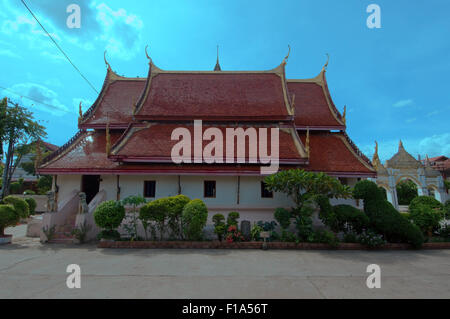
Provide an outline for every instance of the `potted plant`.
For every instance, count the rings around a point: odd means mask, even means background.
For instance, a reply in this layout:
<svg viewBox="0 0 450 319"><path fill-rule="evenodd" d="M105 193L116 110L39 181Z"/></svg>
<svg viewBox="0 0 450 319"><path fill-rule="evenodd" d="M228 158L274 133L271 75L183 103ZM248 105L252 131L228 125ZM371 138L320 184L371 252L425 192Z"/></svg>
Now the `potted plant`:
<svg viewBox="0 0 450 319"><path fill-rule="evenodd" d="M16 211L12 205L0 205L0 245L3 244L7 244L11 243L12 239L12 235L5 235L4 233L4 229L11 226L14 226L19 222L20 218L19 214Z"/></svg>

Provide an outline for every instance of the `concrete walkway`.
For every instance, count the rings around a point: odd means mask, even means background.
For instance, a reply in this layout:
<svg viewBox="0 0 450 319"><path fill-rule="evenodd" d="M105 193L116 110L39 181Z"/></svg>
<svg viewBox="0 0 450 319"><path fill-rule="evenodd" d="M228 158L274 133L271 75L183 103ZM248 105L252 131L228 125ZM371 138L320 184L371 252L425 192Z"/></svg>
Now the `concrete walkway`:
<svg viewBox="0 0 450 319"><path fill-rule="evenodd" d="M379 252L357 251L272 251L250 250L127 250L97 249L95 245L69 246L54 244L41 245L38 239L15 238L12 245L0 247L0 298L450 298L450 251L387 251ZM381 289L368 289L366 285L366 266L374 263L381 266ZM81 268L81 289L68 289L66 285L66 267L70 264L78 264Z"/></svg>

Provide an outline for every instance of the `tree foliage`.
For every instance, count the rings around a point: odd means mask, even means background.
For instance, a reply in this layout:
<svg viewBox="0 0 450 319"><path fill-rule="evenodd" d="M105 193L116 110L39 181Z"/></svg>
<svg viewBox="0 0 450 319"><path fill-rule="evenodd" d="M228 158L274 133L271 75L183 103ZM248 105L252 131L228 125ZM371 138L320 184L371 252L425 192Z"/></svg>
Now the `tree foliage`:
<svg viewBox="0 0 450 319"><path fill-rule="evenodd" d="M398 183L396 187L398 200L399 205L409 205L412 200L418 195L418 191L417 186L413 181L409 180L403 180Z"/></svg>
<svg viewBox="0 0 450 319"><path fill-rule="evenodd" d="M33 113L29 111L25 108L17 104L12 104L5 97L0 103L0 151L3 158L4 146L7 145L5 161L5 165L2 177L2 192L0 196L2 198L8 195L9 187L11 182L11 178L22 157L29 152L28 144L32 141L38 140L46 136L45 128L36 121L34 120Z"/></svg>

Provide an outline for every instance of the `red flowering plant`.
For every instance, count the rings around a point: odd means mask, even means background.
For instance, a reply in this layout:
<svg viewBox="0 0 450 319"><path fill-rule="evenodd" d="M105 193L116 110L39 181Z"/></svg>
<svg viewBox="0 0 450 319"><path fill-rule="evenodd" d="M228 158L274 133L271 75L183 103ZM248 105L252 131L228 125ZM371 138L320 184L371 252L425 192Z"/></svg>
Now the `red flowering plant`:
<svg viewBox="0 0 450 319"><path fill-rule="evenodd" d="M236 225L230 225L227 230L226 239L227 242L230 243L235 242L239 242L244 240L244 237L240 231L239 232Z"/></svg>

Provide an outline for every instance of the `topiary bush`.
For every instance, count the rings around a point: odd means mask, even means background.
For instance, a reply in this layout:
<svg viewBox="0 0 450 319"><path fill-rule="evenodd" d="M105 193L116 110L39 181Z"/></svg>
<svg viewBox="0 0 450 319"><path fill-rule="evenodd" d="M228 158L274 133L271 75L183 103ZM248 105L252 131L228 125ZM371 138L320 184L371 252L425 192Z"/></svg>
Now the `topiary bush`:
<svg viewBox="0 0 450 319"><path fill-rule="evenodd" d="M411 202L409 206L409 210L410 212L420 205L424 205L429 207L433 209L443 209L444 207L440 202L433 197L429 196L416 196Z"/></svg>
<svg viewBox="0 0 450 319"><path fill-rule="evenodd" d="M25 190L23 193L23 195L36 195L36 193L32 190Z"/></svg>
<svg viewBox="0 0 450 319"><path fill-rule="evenodd" d="M224 215L220 214L215 214L212 218L215 228L214 229L215 234L218 236L218 240L221 241L226 232L226 227L225 222L224 224L225 219Z"/></svg>
<svg viewBox="0 0 450 319"><path fill-rule="evenodd" d="M410 218L414 224L418 226L424 234L431 238L433 231L437 231L440 227L440 222L444 217L443 211L438 208L433 208L427 205L423 204L416 204L410 211Z"/></svg>
<svg viewBox="0 0 450 319"><path fill-rule="evenodd" d="M450 200L447 200L444 205L444 209L445 217L446 219L450 219Z"/></svg>
<svg viewBox="0 0 450 319"><path fill-rule="evenodd" d="M94 220L97 226L105 230L104 234L108 233L113 233L121 224L125 216L125 209L123 205L118 201L110 200L111 201L106 201L102 203L95 209L94 214ZM102 237L106 239L106 237Z"/></svg>
<svg viewBox="0 0 450 319"><path fill-rule="evenodd" d="M168 197L168 225L171 232L171 237L174 238L182 237L182 229L181 220L182 212L186 204L190 202L190 198L184 195L176 195L178 196Z"/></svg>
<svg viewBox="0 0 450 319"><path fill-rule="evenodd" d="M24 200L20 198L13 196L8 196L3 199L3 203L13 205L15 210L19 215L20 218L24 219L29 217L30 213L30 211L28 203Z"/></svg>
<svg viewBox="0 0 450 319"><path fill-rule="evenodd" d="M4 236L4 229L11 226L14 226L19 222L20 218L19 214L18 214L13 205L0 205L0 236Z"/></svg>
<svg viewBox="0 0 450 319"><path fill-rule="evenodd" d="M369 227L378 233L383 235L384 238L390 242L404 242L412 244L414 247L418 248L423 244L424 238L419 228L413 224L405 217L400 214L385 198L380 188L373 182L366 180L358 181L353 190L353 195L355 199L364 199L364 211L369 218Z"/></svg>
<svg viewBox="0 0 450 319"><path fill-rule="evenodd" d="M287 210L283 208L277 208L275 211L274 216L275 220L279 223L280 227L284 230L288 228L290 226L291 222L291 213Z"/></svg>
<svg viewBox="0 0 450 319"><path fill-rule="evenodd" d="M208 212L207 208L205 204L202 200L198 199L194 199L189 202L183 209L182 217L183 229L187 239L192 240L200 240L202 237L202 231L206 224L207 220Z"/></svg>
<svg viewBox="0 0 450 319"><path fill-rule="evenodd" d="M232 225L238 225L238 221L236 221L240 218L240 214L237 212L230 212L227 217L227 225L228 227Z"/></svg>
<svg viewBox="0 0 450 319"><path fill-rule="evenodd" d="M369 219L367 215L362 211L352 206L348 205L337 205L333 207L335 218L335 231L342 231L346 233L352 231L357 233L361 233L364 229L368 227L369 223Z"/></svg>
<svg viewBox="0 0 450 319"><path fill-rule="evenodd" d="M36 200L33 198L25 198L24 200L28 203L29 209L29 211L30 215L34 215L35 213L35 212L37 205Z"/></svg>
<svg viewBox="0 0 450 319"><path fill-rule="evenodd" d="M164 235L166 218L168 218L171 205L169 198L161 198L153 201L140 208L139 217L142 221L153 223L156 225L160 235L160 240L162 240Z"/></svg>

